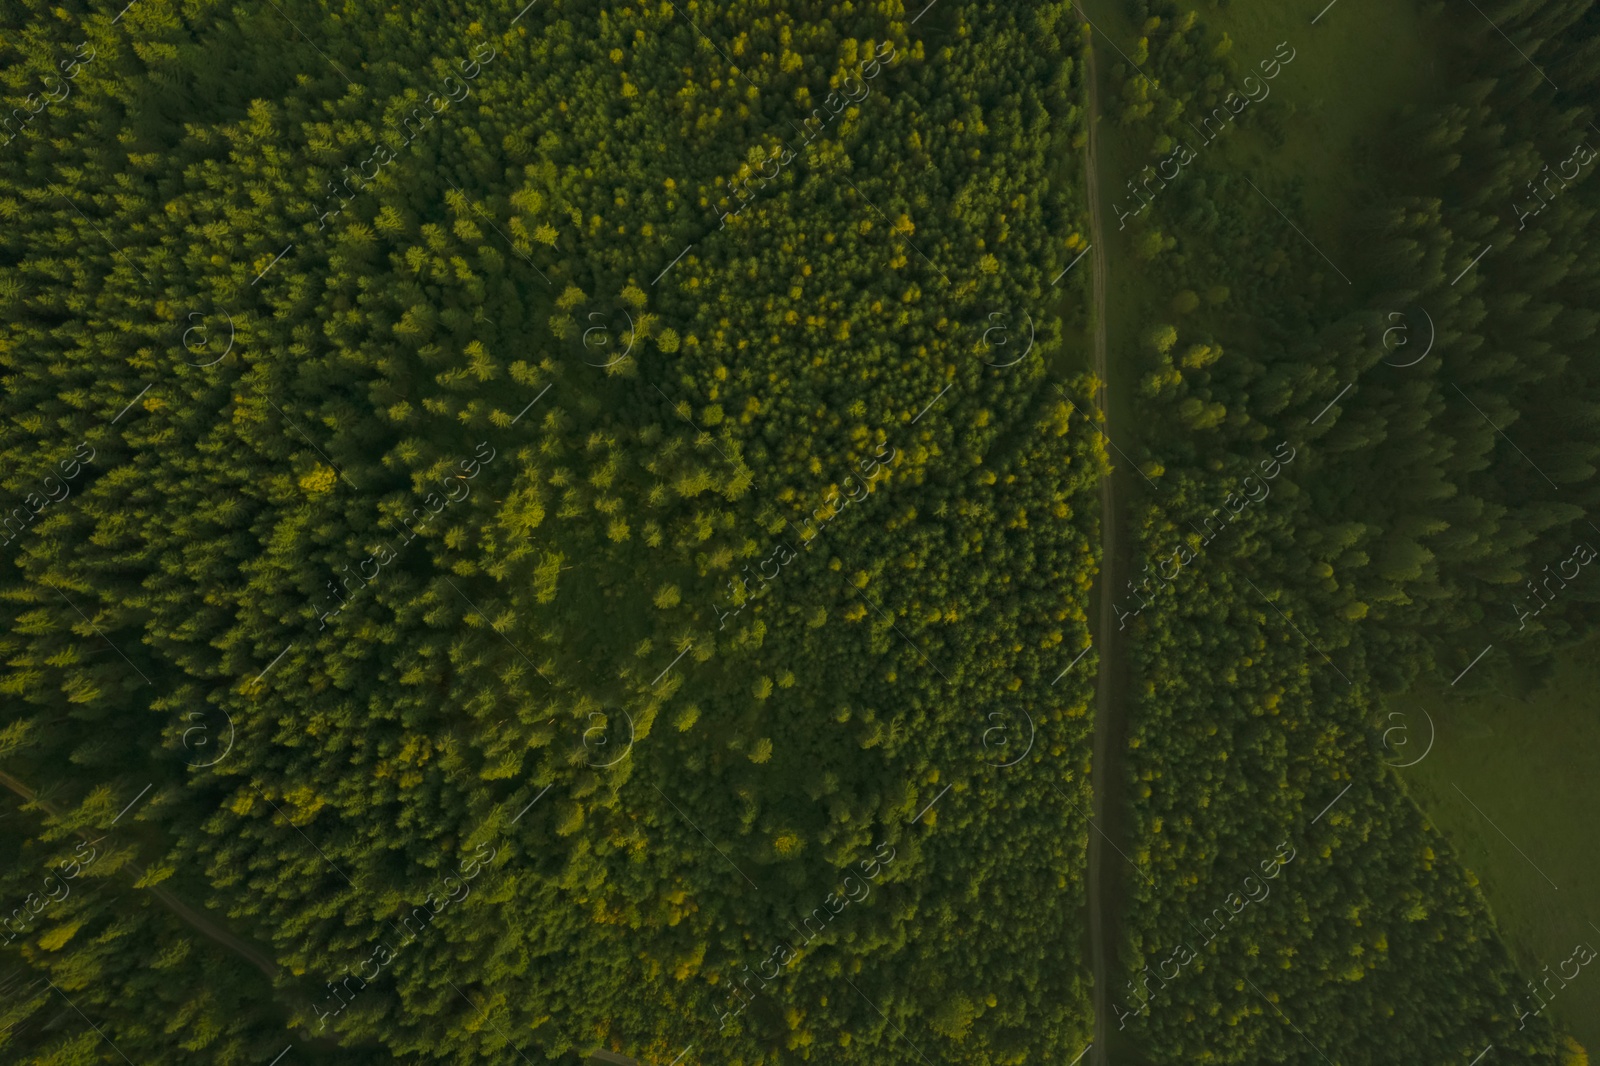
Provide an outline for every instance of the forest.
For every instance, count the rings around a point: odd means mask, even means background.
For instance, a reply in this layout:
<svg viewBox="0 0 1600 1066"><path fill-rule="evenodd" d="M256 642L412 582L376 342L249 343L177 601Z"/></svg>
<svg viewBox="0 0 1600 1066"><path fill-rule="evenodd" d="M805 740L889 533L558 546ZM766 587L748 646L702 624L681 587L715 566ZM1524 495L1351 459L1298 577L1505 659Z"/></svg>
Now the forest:
<svg viewBox="0 0 1600 1066"><path fill-rule="evenodd" d="M1282 141L1302 50L1233 50L1212 1L1127 0L1128 54L1065 0L781 0L362 4L0 0L5 142L0 143L0 692L0 1059L25 1066L184 1062L237 1066L355 1063L949 1064L1192 1062L1468 1063L1491 1043L1502 1061L1585 1062L1555 1019L1515 1013L1528 988L1470 871L1385 766L1378 701L1512 647L1530 681L1590 631L1597 374L1581 357L1600 320L1600 268L1585 253L1599 13L1583 0L1497 0L1491 13L1543 66L1473 38L1454 58L1461 92L1398 109L1366 172L1356 282L1304 246L1300 188L1247 171L1247 152ZM1099 373L1090 352L1109 314L1096 246L1115 239L1137 257L1109 281L1140 312ZM1129 722L1109 798L1093 757L1110 714ZM1107 841L1121 891L1102 909L1090 838ZM1092 133L1141 146L1140 169L1121 175ZM1131 459L1103 397L1129 380ZM1096 929L1114 931L1114 959L1094 961ZM1115 543L1134 563L1103 588Z"/></svg>
<svg viewBox="0 0 1600 1066"><path fill-rule="evenodd" d="M1151 1062L1472 1062L1490 1046L1500 1062L1580 1063L1584 1053L1535 1004L1497 933L1477 882L1388 771L1381 700L1424 677L1459 681L1480 654L1513 654L1530 680L1587 631L1599 591L1578 575L1594 532L1597 381L1584 344L1594 335L1599 277L1581 247L1598 201L1573 173L1595 100L1581 72L1592 70L1600 24L1589 4L1496 4L1490 17L1515 38L1548 41L1536 65L1487 43L1457 58L1465 98L1403 108L1373 157L1383 194L1367 200L1342 257L1364 256L1351 279L1293 220L1307 215L1303 188L1250 175L1251 150L1283 145L1285 109L1274 99L1246 109L1241 94L1266 84L1196 9L1156 0L1138 6L1144 36L1114 74L1116 122L1154 163L1183 138L1199 148L1180 174L1160 172L1129 223L1129 242L1150 270L1153 323L1122 355L1137 368L1144 482L1135 480L1132 573L1125 595L1134 697L1126 782L1132 854L1115 1011L1119 1027ZM1195 115L1234 112L1238 130L1195 134ZM1569 165L1540 193L1542 168L1565 155Z"/></svg>
<svg viewBox="0 0 1600 1066"><path fill-rule="evenodd" d="M423 1062L577 1061L596 1048L663 1063L695 1044L714 1062L875 1062L907 1051L993 1064L1075 1053L1089 1037L1088 977L1059 946L1078 939L1092 670L1057 676L1090 642L1085 607L1097 555L1092 500L1106 459L1049 367L1088 310L1063 321L1050 285L1083 241L1082 171L1061 161L1082 128L1078 27L1061 5L948 1L914 28L899 2L634 5L235 5L141 0L123 12L7 2L4 67L12 101L57 86L0 154L6 529L3 578L5 891L23 917L7 929L6 1062ZM1012 916L1045 898L1044 930Z"/></svg>

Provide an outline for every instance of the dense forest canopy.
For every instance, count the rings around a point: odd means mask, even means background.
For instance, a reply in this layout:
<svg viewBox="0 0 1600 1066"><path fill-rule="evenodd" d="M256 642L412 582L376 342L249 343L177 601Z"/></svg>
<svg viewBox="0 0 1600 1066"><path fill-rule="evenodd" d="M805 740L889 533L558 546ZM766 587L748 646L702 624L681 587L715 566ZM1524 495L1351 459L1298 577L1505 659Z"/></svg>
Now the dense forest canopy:
<svg viewBox="0 0 1600 1066"><path fill-rule="evenodd" d="M881 1061L917 1018L915 1044L944 1058L1009 1064L1088 1040L1087 978L1057 946L1077 937L1091 671L1050 683L1089 642L1084 604L1096 557L1090 501L1105 460L1046 368L1064 334L1050 283L1085 241L1070 144L1081 129L1078 26L1061 6L948 2L913 29L900 3L409 5L141 3L122 11L7 3L6 76L13 99L56 93L1 150L5 491L21 511L3 567L4 772L34 796L5 820L8 894L22 901L88 840L98 854L5 945L17 988L5 1005L8 1062L152 1061L267 1062L283 1048L328 1061L512 1062L611 1047L664 1061L699 1042L725 1061ZM1046 936L1010 915L1047 897Z"/></svg>
<svg viewBox="0 0 1600 1066"><path fill-rule="evenodd" d="M579 1063L596 1051L656 1063L1074 1063L1115 1037L1154 1062L1469 1062L1487 1042L1515 1061L1565 1063L1572 1047L1550 1017L1515 1014L1523 984L1475 882L1386 767L1378 699L1512 643L1532 674L1588 631L1598 383L1583 355L1599 321L1590 122L1599 19L1587 2L1494 3L1488 15L1539 58L1464 47L1454 95L1398 108L1355 223L1353 279L1305 246L1303 188L1249 171L1249 151L1282 142L1296 46L1245 57L1192 4L1135 0L1129 53L1063 0L793 0L363 4L138 0L121 9L0 0L0 524L1 1048L13 1063ZM1110 358L1102 373L1106 241L1132 252ZM1108 800L1091 759L1110 713L1127 717ZM1090 834L1107 843L1125 885L1102 910ZM1133 174L1094 154L1092 128L1143 153ZM1097 587L1119 542L1133 563L1115 589ZM1136 426L1105 430L1119 377ZM1116 931L1114 959L1097 959L1085 922ZM1439 356L1413 358L1420 312Z"/></svg>
<svg viewBox="0 0 1600 1066"><path fill-rule="evenodd" d="M1135 699L1127 781L1137 875L1130 875L1117 1021L1154 1062L1472 1061L1491 1045L1502 1061L1565 1063L1569 1048L1498 941L1476 880L1402 791L1380 700L1424 675L1458 680L1486 653L1513 654L1530 678L1585 631L1600 590L1577 577L1592 554L1599 384L1591 358L1600 275L1581 250L1598 201L1579 177L1598 24L1588 3L1496 5L1490 15L1514 39L1546 41L1535 66L1497 38L1464 46L1451 72L1467 89L1436 104L1408 103L1372 150L1373 185L1344 244L1331 251L1294 222L1307 214L1304 187L1263 177L1262 158L1284 142L1286 105L1266 97L1296 48L1286 40L1272 57L1245 56L1192 8L1149 2L1134 55L1114 73L1120 122L1152 162L1124 195L1130 244L1164 288L1149 300L1159 317L1122 356L1138 367L1143 450L1133 569L1118 615L1129 632ZM1535 185L1546 160L1562 169L1542 195Z"/></svg>

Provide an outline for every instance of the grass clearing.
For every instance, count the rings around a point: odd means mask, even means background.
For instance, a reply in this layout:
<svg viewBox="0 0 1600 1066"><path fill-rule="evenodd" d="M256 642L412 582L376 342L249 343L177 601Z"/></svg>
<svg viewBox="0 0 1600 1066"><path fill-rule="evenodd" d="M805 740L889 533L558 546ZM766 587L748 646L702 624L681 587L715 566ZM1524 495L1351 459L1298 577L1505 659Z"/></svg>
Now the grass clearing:
<svg viewBox="0 0 1600 1066"><path fill-rule="evenodd" d="M1201 19L1233 40L1231 55L1241 66L1241 79L1285 41L1295 56L1269 87L1284 110L1284 146L1273 149L1259 132L1241 130L1237 146L1260 158L1251 162L1275 177L1302 181L1309 220L1320 236L1335 242L1343 216L1358 207L1364 178L1377 176L1373 149L1388 140L1387 124L1397 107L1426 104L1447 65L1439 56L1440 28L1412 3L1378 0L1303 0L1288 3L1259 0L1236 0L1224 8L1201 5Z"/></svg>
<svg viewBox="0 0 1600 1066"><path fill-rule="evenodd" d="M1562 655L1552 679L1526 699L1515 696L1503 675L1468 676L1455 690L1447 686L1419 690L1390 702L1389 711L1401 711L1420 747L1427 725L1416 712L1425 710L1437 726L1435 748L1420 764L1398 772L1425 813L1456 847L1459 859L1479 878L1505 939L1525 977L1555 973L1580 941L1600 947L1600 846L1600 793L1594 788L1600 756L1600 642L1591 642ZM1600 1049L1600 966L1590 965L1564 988L1552 981L1549 1010L1585 1048ZM1506 1009L1513 1012L1538 1006L1531 994Z"/></svg>

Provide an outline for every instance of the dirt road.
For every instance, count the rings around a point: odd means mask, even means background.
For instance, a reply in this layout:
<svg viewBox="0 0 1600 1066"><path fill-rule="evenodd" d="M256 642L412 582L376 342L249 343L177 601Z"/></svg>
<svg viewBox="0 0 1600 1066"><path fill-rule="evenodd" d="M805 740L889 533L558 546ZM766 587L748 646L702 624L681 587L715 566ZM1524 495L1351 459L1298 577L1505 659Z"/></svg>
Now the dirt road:
<svg viewBox="0 0 1600 1066"><path fill-rule="evenodd" d="M271 980L276 977L279 967L263 952L236 936L201 912L190 906L159 884L146 888L161 902L179 918L198 932L227 948L248 961ZM0 784L29 802L35 803L58 819L64 818L64 813L47 800L39 799L34 791L17 778L0 770ZM137 882L145 877L145 870L138 864L130 861L124 865ZM78 834L88 840L88 835L80 830Z"/></svg>
<svg viewBox="0 0 1600 1066"><path fill-rule="evenodd" d="M1097 647L1098 660L1095 722L1091 774L1093 819L1097 825L1088 838L1087 900L1093 981L1094 1035L1089 1057L1089 1066L1107 1066L1110 936L1105 910L1106 865L1103 827L1109 795L1118 783L1110 779L1112 739L1122 731L1112 726L1117 709L1112 673L1116 588L1116 533L1118 528L1114 477L1108 475L1101 483L1101 528L1102 552ZM1088 136L1085 162L1086 190L1091 225L1094 315L1093 366L1100 385L1096 401L1110 436L1108 395L1107 282L1108 265L1104 221L1098 179L1098 125L1100 114L1096 60L1092 44L1085 52L1088 99ZM1088 23L1080 2L1074 2L1077 15Z"/></svg>

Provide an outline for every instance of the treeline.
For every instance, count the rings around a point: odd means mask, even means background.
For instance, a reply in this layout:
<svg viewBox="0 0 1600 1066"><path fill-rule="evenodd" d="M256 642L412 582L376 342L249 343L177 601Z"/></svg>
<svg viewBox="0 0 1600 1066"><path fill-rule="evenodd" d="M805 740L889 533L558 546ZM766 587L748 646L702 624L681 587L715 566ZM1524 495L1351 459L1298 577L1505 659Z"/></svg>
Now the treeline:
<svg viewBox="0 0 1600 1066"><path fill-rule="evenodd" d="M1593 540L1596 379L1580 355L1596 324L1597 269L1583 251L1596 193L1575 174L1539 193L1544 163L1575 163L1592 99L1574 95L1596 47L1589 4L1499 4L1484 9L1566 91L1559 92L1499 37L1463 40L1441 81L1458 89L1397 116L1350 241L1329 248L1348 279L1285 220L1305 217L1298 188L1250 167L1250 148L1272 144L1281 128L1271 100L1238 108L1241 142L1207 146L1130 221L1130 239L1168 289L1150 309L1158 325L1123 354L1142 368L1143 471L1153 480L1137 511L1133 589L1147 606L1130 622L1137 703L1129 754L1134 860L1117 997L1124 1031L1159 1062L1471 1061L1485 1049L1519 1062L1564 1062L1572 1047L1545 1019L1518 1020L1523 987L1474 881L1385 768L1381 699L1425 675L1452 680L1484 650L1532 665L1586 633L1599 587L1584 587L1576 545ZM1141 73L1119 67L1120 114L1158 161L1253 76L1194 12L1155 2L1142 6ZM1263 472L1280 441L1298 455L1269 486ZM1300 856L1268 877L1264 865L1286 841ZM1174 553L1195 559L1173 574Z"/></svg>
<svg viewBox="0 0 1600 1066"><path fill-rule="evenodd" d="M34 514L0 569L4 769L48 792L61 813L21 810L6 881L25 899L71 829L112 834L147 877L106 864L0 951L28 985L33 1021L1 1035L10 1062L169 1060L176 1045L209 1062L268 1063L292 1039L297 1061L568 1062L599 1045L666 1062L691 1044L723 1062L876 1062L915 1047L935 1060L998 1064L1077 1054L1091 1029L1078 945L1091 659L1061 675L1089 642L1083 604L1097 562L1088 507L1104 461L1045 369L1064 344L1050 284L1084 240L1073 140L1082 134L1076 26L1063 5L947 1L912 28L898 2L593 7L563 2L405 8L137 4L110 14L72 4L7 3L7 93L20 100L47 65L87 40L94 57L0 154L4 491ZM274 978L149 898L155 881L271 960ZM66 497L39 509L26 499L82 442L94 451ZM894 852L868 897L836 912L841 880L884 847ZM776 976L765 961L817 909L834 916ZM95 1035L35 986L47 976L106 1038ZM726 222L758 172L768 183Z"/></svg>

